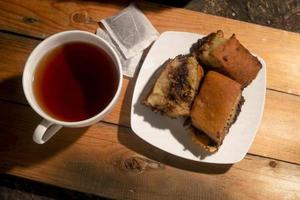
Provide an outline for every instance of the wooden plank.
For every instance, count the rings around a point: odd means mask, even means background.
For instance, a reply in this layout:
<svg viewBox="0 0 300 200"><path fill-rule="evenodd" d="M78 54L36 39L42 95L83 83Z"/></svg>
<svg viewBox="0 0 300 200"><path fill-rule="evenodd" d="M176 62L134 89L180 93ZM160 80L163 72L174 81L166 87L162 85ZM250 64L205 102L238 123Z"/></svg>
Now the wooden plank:
<svg viewBox="0 0 300 200"><path fill-rule="evenodd" d="M21 103L27 103L27 102L23 93L22 84L22 73L26 60L30 53L33 49L40 41L35 40L24 37L16 36L4 33L0 33L0 61L1 59L0 66L0 90L1 98L7 100L13 101Z"/></svg>
<svg viewBox="0 0 300 200"><path fill-rule="evenodd" d="M148 3L139 3L139 7L143 10L149 19L160 32L171 30L180 31L184 31L207 34L218 29L223 29L227 36L232 33L236 33L238 38L254 53L259 55L264 58L268 66L268 87L273 89L295 94L300 95L300 57L300 47L299 49L300 38L299 34L289 32L233 20L176 8L171 8ZM6 30L41 38L45 38L49 35L63 30L78 29L94 32L98 25L96 22L100 20L116 13L127 4L122 3L109 3L89 1L74 2L68 1L59 2L54 0L49 0L41 2L36 0L25 1L21 2L16 0L6 0L0 2L0 29Z"/></svg>
<svg viewBox="0 0 300 200"><path fill-rule="evenodd" d="M76 1L77 2L67 1L63 2L54 0L45 1L31 0L25 2L21 2L17 0L9 1L11 0L5 0L0 2L0 29L15 32L40 38L45 38L51 34L65 30L78 29L95 32L97 25L97 21L104 17L110 16L112 14L117 12L121 7L125 7L126 3L114 2L111 3L107 2L96 2L88 1L84 2ZM89 14L93 13L93 16L98 16L92 18Z"/></svg>
<svg viewBox="0 0 300 200"><path fill-rule="evenodd" d="M36 124L41 119L28 107L0 101L0 153L0 170L3 172L59 186L109 197L123 199L214 199L300 199L300 166L284 162L249 155L240 162L234 165L221 165L205 164L178 158L153 147L140 139L127 128L103 123L99 123L88 128L76 129L63 129L55 138L44 145L37 145L32 141L30 136Z"/></svg>
<svg viewBox="0 0 300 200"><path fill-rule="evenodd" d="M300 107L300 97L295 96L269 90L267 94L264 115L262 123L254 143L250 151L251 153L279 159L286 160L291 162L300 163L300 148L298 148L300 142L300 138L296 136L299 134L300 126L300 118L295 117L300 115L300 110L297 108ZM0 84L0 99L27 104L26 100L23 93L21 79L21 74L26 59L31 49L38 44L38 41L8 34L0 33L0 59L6 61L0 63L0 76L2 81ZM123 125L124 126L130 127L130 112L131 98L133 91L133 81L130 79L124 79L123 89L118 102L112 112L103 120L106 122Z"/></svg>
<svg viewBox="0 0 300 200"><path fill-rule="evenodd" d="M300 132L300 109L300 97L276 92L268 90L267 93L264 113L261 125L254 142L250 150L250 152L255 154L260 151L259 155L270 157L297 163L300 164L300 147L299 149L300 140L299 136Z"/></svg>

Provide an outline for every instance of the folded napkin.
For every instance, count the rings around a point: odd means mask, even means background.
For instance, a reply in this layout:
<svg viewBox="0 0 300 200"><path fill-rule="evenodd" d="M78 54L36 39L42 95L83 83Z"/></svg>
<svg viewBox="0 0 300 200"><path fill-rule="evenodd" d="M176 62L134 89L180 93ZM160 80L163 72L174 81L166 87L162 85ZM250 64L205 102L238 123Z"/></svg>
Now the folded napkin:
<svg viewBox="0 0 300 200"><path fill-rule="evenodd" d="M144 50L151 45L151 43L160 35L143 13L133 4L131 4L116 15L107 18L100 21L104 29L98 28L96 34L111 44L116 51L121 61L124 76L125 75L131 77L133 76L138 66L142 56Z"/></svg>

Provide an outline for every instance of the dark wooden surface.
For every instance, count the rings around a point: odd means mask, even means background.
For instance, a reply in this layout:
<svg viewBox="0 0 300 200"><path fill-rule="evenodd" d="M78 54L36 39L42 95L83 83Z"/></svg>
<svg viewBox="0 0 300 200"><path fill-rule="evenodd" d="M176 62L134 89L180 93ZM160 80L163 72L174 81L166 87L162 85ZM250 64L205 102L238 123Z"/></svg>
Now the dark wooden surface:
<svg viewBox="0 0 300 200"><path fill-rule="evenodd" d="M96 29L95 21L104 16L110 15L127 3L108 4L108 9L101 13L98 7L105 4L94 2L66 2L68 6L52 1L49 8L48 1L41 2L38 8L35 1L21 2L17 4L12 1L2 1L0 12L0 59L5 61L0 64L0 97L1 101L0 106L0 134L9 134L8 141L0 141L0 153L1 168L3 172L32 179L73 189L116 198L134 198L143 199L147 198L224 199L254 199L258 197L272 199L279 199L283 196L287 199L294 199L298 198L300 180L299 165L300 161L298 132L299 128L298 118L294 118L290 113L299 116L299 109L300 101L297 93L300 89L296 79L297 71L293 74L289 74L291 84L287 84L283 79L276 83L275 68L271 73L268 95L263 125L249 153L242 162L232 166L208 166L176 158L148 145L136 137L132 133L129 127L129 103L128 99L132 90L132 84L129 80L125 80L122 97L112 114L105 119L105 123L100 123L87 129L72 130L68 129L64 130L62 134L57 136L56 142L51 142L43 147L37 147L32 148L31 131L40 119L27 105L22 92L20 75L25 61L30 52L41 40L49 35L58 31L76 28L90 31ZM237 5L241 9L235 13L242 16L244 7L237 1L198 1L198 8L192 7L200 11L228 17L228 10ZM173 13L160 14L157 19L152 6L144 10L160 31L172 28L172 22L165 24L158 22L163 20L168 21L165 17ZM45 198L43 194L34 191L37 186L32 186L33 193L21 189L4 183L6 188L11 188L10 193L24 194L23 199L27 198L26 193L36 199ZM66 191L66 198L96 198L97 197L76 192L73 197L71 191ZM62 177L53 176L60 173L66 175L64 168L69 170L68 176L72 178L70 183ZM56 197L53 192L44 194L50 198L61 198L65 194L62 190ZM106 158L99 163L90 159L89 155L96 153L98 158ZM253 17L246 18L240 17L241 20L264 23ZM183 10L174 13L174 19L180 20L180 15L184 16ZM186 27L181 24L176 28L197 31L198 28ZM297 69L297 65L287 65L286 72ZM74 149L77 145L83 151L74 157ZM51 8L57 11L58 15L52 16L46 11ZM74 136L65 138L61 135L72 131ZM56 165L64 159L70 157L74 160L63 160L64 166ZM232 191L226 189L228 185L236 185ZM9 198L0 190L0 197ZM262 8L266 7L264 1L260 1ZM52 152L45 152L43 148L48 148ZM123 127L117 128L114 124L119 124ZM246 12L251 12L251 4ZM181 180L180 184L172 179ZM88 138L94 138L93 144ZM281 6L287 6L284 1ZM293 2L291 6L298 7ZM155 188L162 188L159 192ZM26 138L21 140L16 137ZM229 27L230 23L223 27ZM9 177L3 177L12 181ZM85 137L81 137L83 132ZM192 5L193 1L187 7ZM64 156L55 156L59 154Z"/></svg>
<svg viewBox="0 0 300 200"><path fill-rule="evenodd" d="M90 194L84 193L76 191L49 185L34 181L22 178L4 174L0 174L0 199L3 200L51 200L56 199L79 200L87 199L92 200L97 200L108 199L99 197L101 196L97 196Z"/></svg>
<svg viewBox="0 0 300 200"><path fill-rule="evenodd" d="M300 32L300 0L235 0L191 0L185 7L185 8L206 13L225 17L258 24L286 30L296 32Z"/></svg>

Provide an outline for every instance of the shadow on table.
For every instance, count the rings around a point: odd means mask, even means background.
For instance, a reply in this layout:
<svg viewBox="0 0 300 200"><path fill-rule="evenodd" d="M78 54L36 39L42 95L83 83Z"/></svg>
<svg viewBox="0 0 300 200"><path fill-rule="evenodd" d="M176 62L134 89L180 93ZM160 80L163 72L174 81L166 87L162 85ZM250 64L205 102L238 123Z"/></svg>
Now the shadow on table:
<svg viewBox="0 0 300 200"><path fill-rule="evenodd" d="M130 135L123 132L127 132L121 129L126 129L127 128L119 126L118 134L118 138L119 142L128 148L137 153L147 157L153 160L178 168L186 170L191 171L208 174L222 174L228 171L233 164L212 164L199 162L181 158L166 152L151 145L146 142L140 138L132 132ZM127 89L122 107L128 107L128 103L130 106L133 93L135 79L132 79L129 84ZM128 120L128 114L131 111L126 111L126 112L122 110L120 116L120 121L124 121ZM127 104L127 106L123 105ZM181 138L176 138L179 139Z"/></svg>
<svg viewBox="0 0 300 200"><path fill-rule="evenodd" d="M102 197L77 191L46 184L45 183L37 182L26 179L5 174L0 174L0 199L28 199L51 200L67 199L78 200L104 200L109 199Z"/></svg>
<svg viewBox="0 0 300 200"><path fill-rule="evenodd" d="M175 156L157 148L147 143L137 136L133 135L129 136L123 133L119 133L118 136L119 142L128 148L135 152L155 161L171 166L177 168L190 171L201 173L210 174L222 174L227 172L231 168L232 164L212 164L199 162L186 159Z"/></svg>
<svg viewBox="0 0 300 200"><path fill-rule="evenodd" d="M3 100L10 101L22 104L28 104L24 94L23 92L22 83L22 76L20 75L21 76L16 76L5 80L1 80L0 78L0 99Z"/></svg>
<svg viewBox="0 0 300 200"><path fill-rule="evenodd" d="M61 129L56 135L45 144L41 145L34 143L32 139L32 135L34 130L42 118L36 114L33 110L27 103L23 93L21 81L21 76L17 76L0 82L0 157L0 170L3 171L9 170L15 166L24 166L24 167L36 164L44 160L46 160L59 153L73 144L76 140L80 138L87 128L76 128L78 129L65 128Z"/></svg>

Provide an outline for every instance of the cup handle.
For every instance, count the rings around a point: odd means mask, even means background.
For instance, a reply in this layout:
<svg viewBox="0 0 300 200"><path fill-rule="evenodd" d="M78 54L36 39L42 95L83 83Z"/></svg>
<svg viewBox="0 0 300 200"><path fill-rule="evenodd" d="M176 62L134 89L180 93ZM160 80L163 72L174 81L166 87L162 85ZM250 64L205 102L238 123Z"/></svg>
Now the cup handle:
<svg viewBox="0 0 300 200"><path fill-rule="evenodd" d="M36 128L33 135L33 140L38 144L43 144L48 141L51 137L55 135L55 133L61 129L63 127L60 125L58 125L48 121L44 119Z"/></svg>

